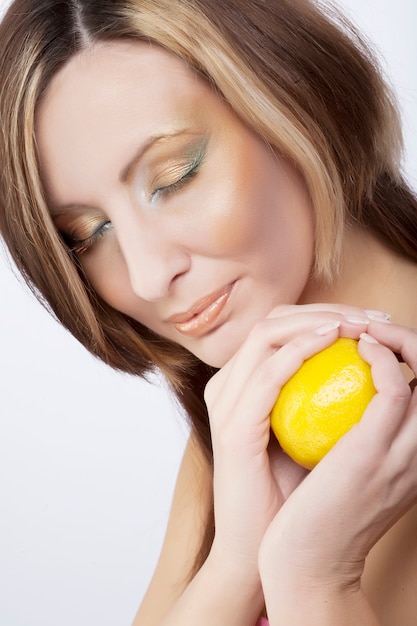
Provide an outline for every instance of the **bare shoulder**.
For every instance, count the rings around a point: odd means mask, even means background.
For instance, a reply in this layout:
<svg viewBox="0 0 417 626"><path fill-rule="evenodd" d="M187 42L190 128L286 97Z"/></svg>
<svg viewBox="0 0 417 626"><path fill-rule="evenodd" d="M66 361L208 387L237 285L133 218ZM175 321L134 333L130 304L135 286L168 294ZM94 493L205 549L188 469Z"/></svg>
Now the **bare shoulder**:
<svg viewBox="0 0 417 626"><path fill-rule="evenodd" d="M206 518L210 504L211 484L211 477L208 465L196 440L191 436L186 448L181 464L175 489L166 533L160 557L152 579L132 626L157 626L187 586L188 578L200 545L204 531Z"/></svg>

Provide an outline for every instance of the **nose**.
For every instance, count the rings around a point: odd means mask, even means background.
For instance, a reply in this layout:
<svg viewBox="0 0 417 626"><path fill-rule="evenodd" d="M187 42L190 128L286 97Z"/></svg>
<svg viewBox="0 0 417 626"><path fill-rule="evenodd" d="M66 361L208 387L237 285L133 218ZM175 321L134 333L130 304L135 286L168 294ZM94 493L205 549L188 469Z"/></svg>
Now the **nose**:
<svg viewBox="0 0 417 626"><path fill-rule="evenodd" d="M159 300L167 296L176 280L190 269L191 258L187 250L182 245L175 234L169 232L159 223L150 224L138 223L138 220L133 220L118 236L119 245L126 264L130 282L133 292L140 298L150 302Z"/></svg>

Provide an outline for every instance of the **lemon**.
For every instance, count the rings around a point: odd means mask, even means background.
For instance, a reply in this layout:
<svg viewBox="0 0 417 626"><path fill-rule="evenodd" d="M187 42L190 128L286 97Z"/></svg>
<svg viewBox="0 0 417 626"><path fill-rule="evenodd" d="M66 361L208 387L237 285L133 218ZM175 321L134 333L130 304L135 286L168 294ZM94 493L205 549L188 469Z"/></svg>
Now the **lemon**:
<svg viewBox="0 0 417 626"><path fill-rule="evenodd" d="M360 420L369 402L376 392L372 379L370 366L360 356L357 349L357 341L340 337L334 344L305 361L298 371L283 387L271 412L271 427L283 450L300 465L312 469L341 437L356 423Z"/></svg>

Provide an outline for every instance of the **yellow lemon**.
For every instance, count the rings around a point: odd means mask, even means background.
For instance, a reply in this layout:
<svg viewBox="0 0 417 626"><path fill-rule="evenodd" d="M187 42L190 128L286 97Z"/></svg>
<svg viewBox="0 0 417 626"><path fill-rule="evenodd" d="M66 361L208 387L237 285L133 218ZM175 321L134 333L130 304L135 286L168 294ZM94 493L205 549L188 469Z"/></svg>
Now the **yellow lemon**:
<svg viewBox="0 0 417 626"><path fill-rule="evenodd" d="M312 469L341 437L356 423L360 420L369 402L376 392L372 379L370 366L359 356L356 340L339 338L334 344L305 361L301 367L282 389L271 413L271 427L283 450L300 465Z"/></svg>

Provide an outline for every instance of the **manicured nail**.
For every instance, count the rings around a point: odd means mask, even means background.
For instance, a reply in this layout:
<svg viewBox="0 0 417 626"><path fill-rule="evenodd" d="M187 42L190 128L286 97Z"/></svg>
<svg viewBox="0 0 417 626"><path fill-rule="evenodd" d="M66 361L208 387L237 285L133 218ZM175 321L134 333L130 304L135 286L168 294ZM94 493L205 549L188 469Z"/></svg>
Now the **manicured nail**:
<svg viewBox="0 0 417 626"><path fill-rule="evenodd" d="M360 338L364 340L365 342L374 344L378 344L379 342L367 333L361 333L360 336Z"/></svg>
<svg viewBox="0 0 417 626"><path fill-rule="evenodd" d="M369 324L370 320L368 317L356 315L346 315L345 318L347 322L354 324L365 324L365 325Z"/></svg>
<svg viewBox="0 0 417 626"><path fill-rule="evenodd" d="M335 321L327 324L315 330L316 334L320 335L324 335L340 327L341 323L340 321Z"/></svg>
<svg viewBox="0 0 417 626"><path fill-rule="evenodd" d="M370 319L376 321L384 322L386 323L390 323L391 314L376 310L365 310L365 312L369 318Z"/></svg>

